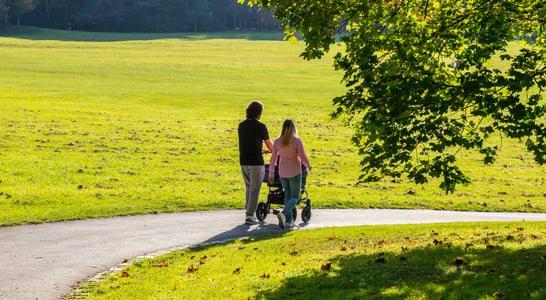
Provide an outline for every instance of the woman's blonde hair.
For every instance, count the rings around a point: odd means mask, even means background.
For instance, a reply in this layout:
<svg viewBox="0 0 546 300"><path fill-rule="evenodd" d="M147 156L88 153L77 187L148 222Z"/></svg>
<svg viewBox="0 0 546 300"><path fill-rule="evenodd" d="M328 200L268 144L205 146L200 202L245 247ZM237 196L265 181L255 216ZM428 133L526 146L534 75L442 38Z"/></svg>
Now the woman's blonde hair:
<svg viewBox="0 0 546 300"><path fill-rule="evenodd" d="M283 124L280 137L281 143L281 145L285 146L289 145L292 139L292 138L297 136L297 131L296 127L294 123L291 119L286 119Z"/></svg>

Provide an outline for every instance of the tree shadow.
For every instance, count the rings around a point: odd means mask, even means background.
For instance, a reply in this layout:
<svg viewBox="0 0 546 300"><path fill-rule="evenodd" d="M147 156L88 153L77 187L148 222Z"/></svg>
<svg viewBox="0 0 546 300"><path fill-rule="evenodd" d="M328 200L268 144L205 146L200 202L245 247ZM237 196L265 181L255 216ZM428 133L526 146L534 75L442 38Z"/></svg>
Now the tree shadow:
<svg viewBox="0 0 546 300"><path fill-rule="evenodd" d="M256 226L255 225L251 226L242 224L235 227L212 237L208 239L199 245L205 245L221 243L243 238L259 236L270 236L275 234L279 234L278 237L282 236L282 235L288 231L281 229L278 225L272 224L260 223Z"/></svg>
<svg viewBox="0 0 546 300"><path fill-rule="evenodd" d="M0 28L0 37L33 40L76 41L74 42L109 42L132 41L144 41L164 39L195 40L228 39L282 41L284 37L284 32L229 31L223 32L210 32L196 33L188 32L166 33L120 33L98 32L70 31L24 26L17 26L10 25Z"/></svg>
<svg viewBox="0 0 546 300"><path fill-rule="evenodd" d="M308 274L286 279L281 287L275 290L262 292L257 295L257 299L403 299L411 298L430 299L479 299L501 297L505 299L546 299L546 246L540 246L519 250L512 250L500 247L483 249L469 249L441 247L430 247L412 250L397 254L391 252L369 255L340 255L329 261L330 267L326 264Z"/></svg>

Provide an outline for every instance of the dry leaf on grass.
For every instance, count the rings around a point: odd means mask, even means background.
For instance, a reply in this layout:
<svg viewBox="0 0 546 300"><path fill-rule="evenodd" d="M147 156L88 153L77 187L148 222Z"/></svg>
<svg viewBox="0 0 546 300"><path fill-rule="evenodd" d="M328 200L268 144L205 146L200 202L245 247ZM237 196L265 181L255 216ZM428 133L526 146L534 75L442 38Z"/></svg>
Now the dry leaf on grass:
<svg viewBox="0 0 546 300"><path fill-rule="evenodd" d="M168 267L168 263L164 262L160 262L160 263L153 264L154 269L155 268L159 268Z"/></svg>
<svg viewBox="0 0 546 300"><path fill-rule="evenodd" d="M323 271L330 270L331 266L331 263L325 263L327 264L322 264L321 266L321 270Z"/></svg>

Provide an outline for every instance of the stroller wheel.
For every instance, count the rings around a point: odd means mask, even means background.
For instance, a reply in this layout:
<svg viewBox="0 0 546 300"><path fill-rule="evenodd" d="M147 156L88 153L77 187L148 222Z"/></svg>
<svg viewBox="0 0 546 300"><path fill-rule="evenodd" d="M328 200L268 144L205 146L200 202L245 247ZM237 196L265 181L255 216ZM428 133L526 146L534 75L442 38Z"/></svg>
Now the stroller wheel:
<svg viewBox="0 0 546 300"><path fill-rule="evenodd" d="M303 222L308 223L311 217L311 206L308 202L308 204L306 204L302 211L302 220Z"/></svg>
<svg viewBox="0 0 546 300"><path fill-rule="evenodd" d="M266 217L268 213L266 205L267 204L263 202L259 202L257 207L256 214L256 218L257 216L258 220L263 221Z"/></svg>

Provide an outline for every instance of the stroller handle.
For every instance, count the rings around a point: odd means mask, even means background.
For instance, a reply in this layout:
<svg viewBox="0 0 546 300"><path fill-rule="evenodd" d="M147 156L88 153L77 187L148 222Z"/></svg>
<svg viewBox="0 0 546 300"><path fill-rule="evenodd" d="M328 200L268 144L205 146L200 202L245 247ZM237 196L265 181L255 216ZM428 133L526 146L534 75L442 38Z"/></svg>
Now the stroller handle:
<svg viewBox="0 0 546 300"><path fill-rule="evenodd" d="M271 185L269 182L269 168L270 164L265 164L265 172L263 180L264 183L266 183L271 186L280 187L281 185L279 173L279 166L277 165L275 166L274 171L274 181ZM306 178L307 180L308 171L306 167L302 163L302 184L301 188L303 189L306 185Z"/></svg>

